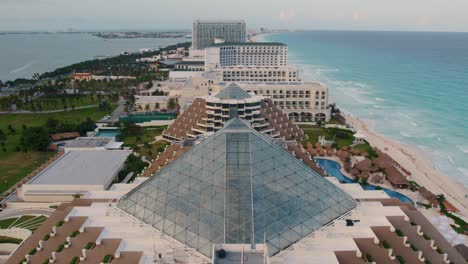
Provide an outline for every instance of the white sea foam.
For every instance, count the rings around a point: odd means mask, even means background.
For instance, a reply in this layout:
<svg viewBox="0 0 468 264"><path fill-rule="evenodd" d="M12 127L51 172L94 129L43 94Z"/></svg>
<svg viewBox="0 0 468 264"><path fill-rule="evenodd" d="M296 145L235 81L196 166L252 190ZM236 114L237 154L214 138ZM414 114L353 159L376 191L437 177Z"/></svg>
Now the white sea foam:
<svg viewBox="0 0 468 264"><path fill-rule="evenodd" d="M412 136L402 131L400 131L400 135L401 135L408 138Z"/></svg>
<svg viewBox="0 0 468 264"><path fill-rule="evenodd" d="M28 68L36 62L34 61L32 61L23 66L19 68L13 70L8 73L14 73L22 71Z"/></svg>
<svg viewBox="0 0 468 264"><path fill-rule="evenodd" d="M452 156L451 155L447 155L447 159L451 164L455 164L455 162Z"/></svg>
<svg viewBox="0 0 468 264"><path fill-rule="evenodd" d="M455 146L463 152L467 154L468 154L468 146L459 145Z"/></svg>
<svg viewBox="0 0 468 264"><path fill-rule="evenodd" d="M385 99L377 97L375 99L376 101L385 102Z"/></svg>
<svg viewBox="0 0 468 264"><path fill-rule="evenodd" d="M464 175L467 177L468 177L468 168L460 167L456 168Z"/></svg>
<svg viewBox="0 0 468 264"><path fill-rule="evenodd" d="M410 121L409 123L413 126L415 127L419 127L417 126L419 125L414 122Z"/></svg>
<svg viewBox="0 0 468 264"><path fill-rule="evenodd" d="M409 115L401 113L402 112L398 112L399 115L404 117L408 119L412 119L411 118Z"/></svg>
<svg viewBox="0 0 468 264"><path fill-rule="evenodd" d="M383 107L379 105L373 105L374 108L378 109L382 109Z"/></svg>

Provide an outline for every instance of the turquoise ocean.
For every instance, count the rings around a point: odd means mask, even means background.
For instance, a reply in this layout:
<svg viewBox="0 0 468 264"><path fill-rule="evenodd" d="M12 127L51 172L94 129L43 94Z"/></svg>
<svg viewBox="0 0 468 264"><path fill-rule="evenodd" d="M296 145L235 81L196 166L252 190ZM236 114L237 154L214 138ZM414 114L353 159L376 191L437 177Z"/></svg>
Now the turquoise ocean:
<svg viewBox="0 0 468 264"><path fill-rule="evenodd" d="M289 45L289 63L300 67L302 80L315 80L325 83L330 89L332 100L336 102L339 108L367 122L373 130L390 138L419 149L431 161L435 168L468 186L468 33L402 32L325 31L305 31L264 35L260 36L259 41L279 41Z"/></svg>

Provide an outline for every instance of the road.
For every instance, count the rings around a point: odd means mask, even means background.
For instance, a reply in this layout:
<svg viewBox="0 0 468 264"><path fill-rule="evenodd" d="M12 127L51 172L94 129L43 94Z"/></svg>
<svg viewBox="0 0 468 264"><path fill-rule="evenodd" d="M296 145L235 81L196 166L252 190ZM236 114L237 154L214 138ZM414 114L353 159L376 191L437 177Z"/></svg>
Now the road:
<svg viewBox="0 0 468 264"><path fill-rule="evenodd" d="M114 110L110 116L110 118L108 119L103 118L97 122L108 123L114 123L119 121L119 117L120 117L125 114L125 101L123 98L119 98L118 105L118 107Z"/></svg>

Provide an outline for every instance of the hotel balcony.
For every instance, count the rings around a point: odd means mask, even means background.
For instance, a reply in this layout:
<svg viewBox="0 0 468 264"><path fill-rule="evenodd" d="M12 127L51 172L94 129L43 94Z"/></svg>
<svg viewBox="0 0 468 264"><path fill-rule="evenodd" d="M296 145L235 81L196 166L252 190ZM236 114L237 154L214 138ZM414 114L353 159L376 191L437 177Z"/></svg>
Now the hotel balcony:
<svg viewBox="0 0 468 264"><path fill-rule="evenodd" d="M192 126L192 131L198 132L203 134L203 133L207 132L206 131L193 127Z"/></svg>
<svg viewBox="0 0 468 264"><path fill-rule="evenodd" d="M253 127L255 128L258 127L259 128L268 126L270 124L267 122L263 123L253 123Z"/></svg>
<svg viewBox="0 0 468 264"><path fill-rule="evenodd" d="M276 131L273 129L275 128L269 128L264 130L263 129L262 133L268 133ZM279 133L278 134L279 136Z"/></svg>
<svg viewBox="0 0 468 264"><path fill-rule="evenodd" d="M256 109L260 109L261 107L261 105L257 105L259 106L246 106L245 109L255 110Z"/></svg>
<svg viewBox="0 0 468 264"><path fill-rule="evenodd" d="M196 135L195 135L191 133L187 132L186 136L187 134L187 136L192 138L196 138Z"/></svg>
<svg viewBox="0 0 468 264"><path fill-rule="evenodd" d="M206 105L206 108L208 109L219 110L223 108L220 106L212 106Z"/></svg>

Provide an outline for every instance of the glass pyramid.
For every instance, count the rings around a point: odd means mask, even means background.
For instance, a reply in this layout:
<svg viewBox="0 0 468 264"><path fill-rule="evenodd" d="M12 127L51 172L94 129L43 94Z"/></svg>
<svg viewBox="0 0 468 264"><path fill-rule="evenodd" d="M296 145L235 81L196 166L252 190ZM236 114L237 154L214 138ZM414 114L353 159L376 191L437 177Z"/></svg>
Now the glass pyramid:
<svg viewBox="0 0 468 264"><path fill-rule="evenodd" d="M238 99L236 100L251 98L251 95L242 89L236 84L235 83L231 83L225 88L217 94L214 96L217 98L226 100L233 99Z"/></svg>
<svg viewBox="0 0 468 264"><path fill-rule="evenodd" d="M123 197L118 204L119 208L206 256L211 257L213 244L236 244L267 243L269 254L273 255L301 239L355 207L355 202L350 196L306 166L268 138L254 130L246 120L234 119L226 124L224 128L212 135Z"/></svg>

